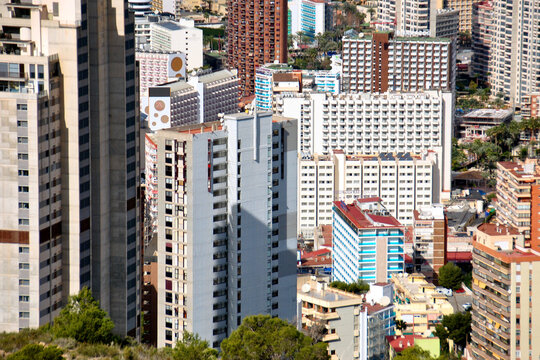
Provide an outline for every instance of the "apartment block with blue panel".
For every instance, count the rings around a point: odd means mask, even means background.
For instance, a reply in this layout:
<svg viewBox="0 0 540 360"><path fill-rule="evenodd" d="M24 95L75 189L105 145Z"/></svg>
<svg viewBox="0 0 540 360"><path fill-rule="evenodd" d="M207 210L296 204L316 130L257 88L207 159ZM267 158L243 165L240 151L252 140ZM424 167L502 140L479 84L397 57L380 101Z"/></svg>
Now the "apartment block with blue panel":
<svg viewBox="0 0 540 360"><path fill-rule="evenodd" d="M404 228L383 206L379 197L374 198L358 199L351 204L347 204L342 201L335 201L333 207L333 267L332 274L334 280L350 283L361 280L371 284L388 282L392 274L404 272Z"/></svg>

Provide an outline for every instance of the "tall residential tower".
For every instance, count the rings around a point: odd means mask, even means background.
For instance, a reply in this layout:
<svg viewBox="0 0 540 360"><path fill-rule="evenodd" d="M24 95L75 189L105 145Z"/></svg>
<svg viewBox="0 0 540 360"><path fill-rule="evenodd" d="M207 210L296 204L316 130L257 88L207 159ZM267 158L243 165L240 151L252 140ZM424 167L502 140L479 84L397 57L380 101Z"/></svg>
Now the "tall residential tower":
<svg viewBox="0 0 540 360"><path fill-rule="evenodd" d="M257 67L277 61L281 63L287 63L287 41L288 23L287 0L279 0L272 2L260 0L249 1L243 0L228 0L227 4L228 14L228 67L232 69L237 68L240 81L240 97L249 96L255 94L255 76Z"/></svg>

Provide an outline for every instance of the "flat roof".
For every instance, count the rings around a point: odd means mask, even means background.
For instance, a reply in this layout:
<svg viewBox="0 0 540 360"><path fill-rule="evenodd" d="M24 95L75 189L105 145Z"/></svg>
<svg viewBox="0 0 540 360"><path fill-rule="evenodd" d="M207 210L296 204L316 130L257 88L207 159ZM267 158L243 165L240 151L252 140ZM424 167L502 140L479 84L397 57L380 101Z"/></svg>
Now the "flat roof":
<svg viewBox="0 0 540 360"><path fill-rule="evenodd" d="M508 117L512 116L512 112L511 110L499 109L477 109L470 112L463 116L461 117L464 118L485 118L503 120Z"/></svg>
<svg viewBox="0 0 540 360"><path fill-rule="evenodd" d="M227 79L236 76L236 74L228 70L219 70L221 71L214 72L209 74L198 76L198 79L199 83L209 83L213 82Z"/></svg>
<svg viewBox="0 0 540 360"><path fill-rule="evenodd" d="M391 228L402 227L401 223L391 215L382 215L373 213L367 210L363 210L358 207L354 203L349 205L342 201L334 201L333 203L336 210L344 216L359 229L374 228Z"/></svg>
<svg viewBox="0 0 540 360"><path fill-rule="evenodd" d="M522 163L507 161L502 161L497 163L515 177L524 180L534 180L540 176L537 166L533 163L523 165Z"/></svg>
<svg viewBox="0 0 540 360"><path fill-rule="evenodd" d="M177 30L185 29L186 27L181 26L179 23L171 21L162 21L164 22L153 23L157 26L159 26L167 29L172 31Z"/></svg>
<svg viewBox="0 0 540 360"><path fill-rule="evenodd" d="M511 226L503 225L488 223L483 223L478 227L478 231L480 231L488 235L493 236L520 235L519 230Z"/></svg>

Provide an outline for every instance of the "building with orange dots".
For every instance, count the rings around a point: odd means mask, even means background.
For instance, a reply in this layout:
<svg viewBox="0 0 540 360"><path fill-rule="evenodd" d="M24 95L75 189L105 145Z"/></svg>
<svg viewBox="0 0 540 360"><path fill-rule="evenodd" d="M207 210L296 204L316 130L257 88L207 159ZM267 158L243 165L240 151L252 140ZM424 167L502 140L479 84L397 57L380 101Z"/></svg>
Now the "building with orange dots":
<svg viewBox="0 0 540 360"><path fill-rule="evenodd" d="M149 116L149 125L152 130L156 130L152 123L153 115L151 106L152 92L156 91L163 93L163 90L167 90L165 96L169 98L170 107L165 110L166 115L171 119L171 123L166 128L173 126L201 123L219 120L219 114L228 114L235 113L239 110L238 91L238 78L235 71L223 70L199 76L189 76L187 80L179 80L153 87L149 87L147 93L141 96L141 112Z"/></svg>
<svg viewBox="0 0 540 360"><path fill-rule="evenodd" d="M227 0L228 16L228 67L232 69L237 68L240 81L240 98L255 94L255 80L256 70L259 66L277 61L281 63L287 63L288 4L286 0L269 1L257 0L252 1L240 0Z"/></svg>

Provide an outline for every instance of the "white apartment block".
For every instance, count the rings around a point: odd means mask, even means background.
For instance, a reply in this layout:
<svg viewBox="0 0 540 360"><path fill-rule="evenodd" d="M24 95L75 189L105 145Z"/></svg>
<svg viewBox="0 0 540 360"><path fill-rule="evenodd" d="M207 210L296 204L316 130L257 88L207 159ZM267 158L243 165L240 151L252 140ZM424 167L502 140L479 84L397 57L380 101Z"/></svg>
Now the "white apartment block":
<svg viewBox="0 0 540 360"><path fill-rule="evenodd" d="M296 34L300 31L304 35L314 39L316 35L325 33L326 15L325 11L326 7L326 0L293 0L288 2L288 7L291 13L291 33Z"/></svg>
<svg viewBox="0 0 540 360"><path fill-rule="evenodd" d="M346 155L360 154L369 155L384 153L411 152L416 155L426 151L434 151L436 159L433 180L433 195L436 202L449 198L450 190L452 125L454 114L453 94L449 92L427 91L422 93L348 94L335 95L314 93L310 94L280 95L275 98L275 110L280 115L299 119L299 154L310 157L315 154L328 155L334 150L343 150Z"/></svg>
<svg viewBox="0 0 540 360"><path fill-rule="evenodd" d="M358 34L354 36L344 36L343 41L342 57L343 65L343 78L342 83L343 91L352 92L382 92L391 91L418 92L426 90L438 90L453 91L455 87L456 62L455 43L452 39L420 37L421 38L397 37L387 32L370 35Z"/></svg>
<svg viewBox="0 0 540 360"><path fill-rule="evenodd" d="M150 88L150 92L155 88L161 89L166 88L170 88L171 106L171 122L172 126L176 126L214 121L218 120L220 114L228 114L237 113L239 109L238 96L238 79L236 70L222 70L217 72L204 75L194 76L189 76L187 80L180 80L164 84ZM146 109L142 111L148 113Z"/></svg>
<svg viewBox="0 0 540 360"><path fill-rule="evenodd" d="M296 120L272 117L271 113L240 114L225 115L223 121L161 130L146 136L147 160L147 183L152 183L152 213L157 239L157 346L174 346L185 330L197 333L214 348L237 327L246 315L266 314L292 320L296 314L296 234L297 130Z"/></svg>
<svg viewBox="0 0 540 360"><path fill-rule="evenodd" d="M527 1L521 0L517 1L503 0L494 0L493 5L493 30L489 58L489 82L492 88L492 94L503 93L506 100L515 106L520 107L524 96L531 93L540 91L540 44L538 40L540 35L540 23L539 18L540 0Z"/></svg>
<svg viewBox="0 0 540 360"><path fill-rule="evenodd" d="M189 22L183 22L163 21L165 22L152 23L150 30L150 46L152 50L156 50L170 52L180 52L186 54L186 64L188 72L189 71L203 67L203 31L193 26L188 26Z"/></svg>
<svg viewBox="0 0 540 360"><path fill-rule="evenodd" d="M177 76L171 76L173 72L170 68L170 58L176 56L180 59L184 56L180 53L155 51L136 50L136 59L139 63L139 74L140 94L141 98L148 96L148 88L157 85L176 80ZM185 65L183 68L183 77L186 78ZM180 71L174 71L174 73L180 73Z"/></svg>
<svg viewBox="0 0 540 360"><path fill-rule="evenodd" d="M333 201L343 201L349 203L358 198L366 198L377 197L381 199L384 206L399 222L407 226L413 224L413 211L420 206L431 205L435 198L439 197L438 191L435 195L434 177L436 173L436 155L432 152L426 152L420 155L415 155L408 153L382 153L378 155L346 155L340 150L335 150L332 155L315 155L310 158L302 158L299 162L298 203L298 230L309 239L313 234L314 229L319 226L332 224L332 211Z"/></svg>

